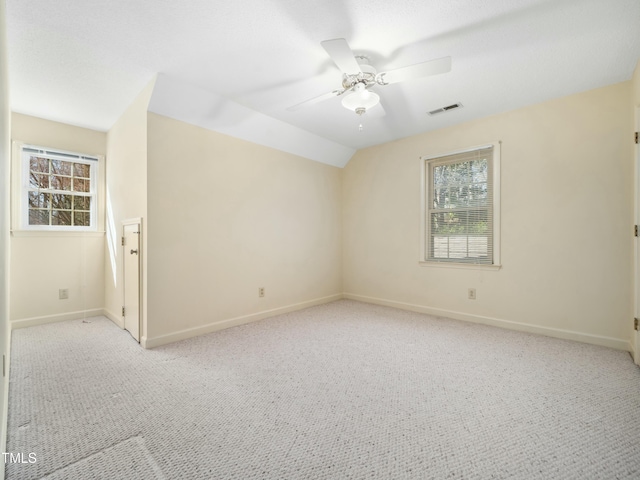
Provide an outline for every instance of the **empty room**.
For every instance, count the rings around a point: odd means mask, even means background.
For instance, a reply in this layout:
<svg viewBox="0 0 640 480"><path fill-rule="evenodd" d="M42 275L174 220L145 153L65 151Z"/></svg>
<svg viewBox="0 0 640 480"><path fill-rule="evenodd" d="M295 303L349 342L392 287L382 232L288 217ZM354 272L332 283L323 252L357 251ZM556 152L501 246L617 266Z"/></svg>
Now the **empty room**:
<svg viewBox="0 0 640 480"><path fill-rule="evenodd" d="M367 2L363 0L167 1L0 0L0 346L2 350L0 479L640 479L640 145L640 2L634 0L488 0Z"/></svg>

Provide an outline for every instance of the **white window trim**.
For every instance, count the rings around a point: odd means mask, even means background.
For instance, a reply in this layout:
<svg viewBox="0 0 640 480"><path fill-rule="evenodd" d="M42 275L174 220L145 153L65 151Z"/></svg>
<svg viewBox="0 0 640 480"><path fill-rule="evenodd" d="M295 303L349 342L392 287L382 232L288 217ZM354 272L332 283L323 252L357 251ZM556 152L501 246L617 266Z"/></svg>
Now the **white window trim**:
<svg viewBox="0 0 640 480"><path fill-rule="evenodd" d="M68 235L73 235L91 234L104 235L100 228L101 223L99 215L100 211L99 205L102 198L102 184L100 178L104 156L87 154L69 151L61 149L45 147L14 141L12 155L13 159L12 166L13 170L11 202L12 220L12 236ZM28 194L29 172L25 165L23 148L30 148L46 152L48 157L55 157L55 153L76 156L79 162L89 164L91 169L91 182L92 200L91 215L92 223L90 227L78 226L34 225L28 225ZM73 161L73 159L62 155L59 159L67 161Z"/></svg>
<svg viewBox="0 0 640 480"><path fill-rule="evenodd" d="M501 140L490 143L454 151L420 157L421 169L420 221L420 243L419 266L449 268L491 270L497 270L501 268L500 244L501 220L500 216L501 194L500 180L501 176ZM430 194L430 186L427 180L428 162L442 157L470 152L481 149L493 147L492 173L493 195L493 264L479 264L453 261L445 262L428 261L426 257L427 245L427 200Z"/></svg>

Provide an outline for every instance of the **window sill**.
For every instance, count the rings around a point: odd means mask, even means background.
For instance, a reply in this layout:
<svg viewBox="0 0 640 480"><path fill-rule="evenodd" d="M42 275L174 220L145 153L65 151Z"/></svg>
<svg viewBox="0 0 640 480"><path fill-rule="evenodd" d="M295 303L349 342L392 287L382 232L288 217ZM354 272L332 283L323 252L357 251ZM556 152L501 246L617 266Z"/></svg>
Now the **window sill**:
<svg viewBox="0 0 640 480"><path fill-rule="evenodd" d="M10 234L14 237L100 237L105 235L105 231L71 231L49 230L12 230Z"/></svg>
<svg viewBox="0 0 640 480"><path fill-rule="evenodd" d="M420 261L419 264L422 267L437 267L459 269L484 270L491 270L496 271L501 269L501 265L497 265L493 264L492 265L480 264L445 262L432 262Z"/></svg>

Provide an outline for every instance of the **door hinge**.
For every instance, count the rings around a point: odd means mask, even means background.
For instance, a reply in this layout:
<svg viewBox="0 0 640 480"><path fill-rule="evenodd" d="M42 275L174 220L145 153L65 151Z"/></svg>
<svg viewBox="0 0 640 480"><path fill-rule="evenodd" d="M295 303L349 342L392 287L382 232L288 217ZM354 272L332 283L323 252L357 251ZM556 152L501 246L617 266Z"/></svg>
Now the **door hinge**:
<svg viewBox="0 0 640 480"><path fill-rule="evenodd" d="M634 236L637 237L638 237L638 225L635 225L634 228Z"/></svg>
<svg viewBox="0 0 640 480"><path fill-rule="evenodd" d="M125 314L125 308L123 305L122 310L122 315L124 318Z"/></svg>
<svg viewBox="0 0 640 480"><path fill-rule="evenodd" d="M635 132L635 143L638 144L639 142L639 132Z"/></svg>
<svg viewBox="0 0 640 480"><path fill-rule="evenodd" d="M125 238L123 235L121 238L121 245L124 246L125 244Z"/></svg>
<svg viewBox="0 0 640 480"><path fill-rule="evenodd" d="M639 322L638 318L634 318L634 330L636 330L636 332L639 328Z"/></svg>

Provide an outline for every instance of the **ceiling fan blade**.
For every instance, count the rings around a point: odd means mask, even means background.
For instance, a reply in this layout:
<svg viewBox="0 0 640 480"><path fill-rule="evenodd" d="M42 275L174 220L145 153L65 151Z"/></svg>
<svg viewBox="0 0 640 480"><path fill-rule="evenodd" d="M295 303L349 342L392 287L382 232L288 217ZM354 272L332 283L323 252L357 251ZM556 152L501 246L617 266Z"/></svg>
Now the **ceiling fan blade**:
<svg viewBox="0 0 640 480"><path fill-rule="evenodd" d="M352 51L347 42L344 38L339 38L330 40L322 41L321 44L325 50L329 55L341 71L346 74L354 74L361 73L361 69Z"/></svg>
<svg viewBox="0 0 640 480"><path fill-rule="evenodd" d="M313 105L329 99L340 95L346 91L344 90L336 90L317 96L287 108L286 110L291 111L295 111L301 108Z"/></svg>
<svg viewBox="0 0 640 480"><path fill-rule="evenodd" d="M379 73L376 77L377 84L385 85L400 82L417 78L449 72L451 69L451 57L444 57L442 58L428 61L404 67L386 72Z"/></svg>

